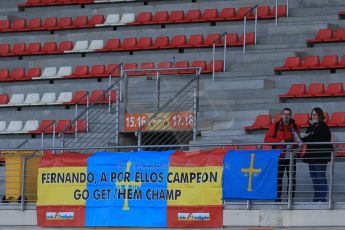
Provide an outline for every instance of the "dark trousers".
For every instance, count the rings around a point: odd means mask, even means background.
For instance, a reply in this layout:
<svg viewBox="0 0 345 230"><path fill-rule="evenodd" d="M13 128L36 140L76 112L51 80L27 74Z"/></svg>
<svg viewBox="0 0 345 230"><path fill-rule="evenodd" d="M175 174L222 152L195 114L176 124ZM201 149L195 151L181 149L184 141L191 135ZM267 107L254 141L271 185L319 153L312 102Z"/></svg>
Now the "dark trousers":
<svg viewBox="0 0 345 230"><path fill-rule="evenodd" d="M314 191L314 196L313 201L316 202L321 201L326 203L326 199L328 188L326 175L327 163L323 163L325 164L309 164L309 167L310 175L312 179Z"/></svg>
<svg viewBox="0 0 345 230"><path fill-rule="evenodd" d="M282 193L284 172L286 171L287 172L288 184L289 185L289 178L290 160L288 159L279 159L278 162L278 169L277 188L277 200L275 200L280 202L281 200ZM296 197L295 196L296 178L296 161L294 158L293 162L292 175L292 198ZM289 186L287 186L287 193L287 197L288 195Z"/></svg>

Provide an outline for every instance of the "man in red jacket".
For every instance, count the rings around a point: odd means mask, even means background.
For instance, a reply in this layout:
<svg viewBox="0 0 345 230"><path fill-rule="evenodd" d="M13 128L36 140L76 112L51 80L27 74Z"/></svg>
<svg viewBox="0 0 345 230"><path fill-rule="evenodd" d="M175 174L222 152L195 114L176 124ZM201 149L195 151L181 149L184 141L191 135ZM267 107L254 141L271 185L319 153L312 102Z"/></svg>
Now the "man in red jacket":
<svg viewBox="0 0 345 230"><path fill-rule="evenodd" d="M294 132L299 136L299 128L295 123L294 119L292 119L292 112L290 108L284 108L281 112L281 119L275 123L271 125L265 136L265 142L273 143L282 142L294 142ZM289 159L291 155L286 153L294 146L284 145L276 145L272 148L279 149L285 149L280 156L278 162L278 166L277 189L277 201L281 201L282 189L282 183L285 170L287 173L287 178L289 178L290 163ZM296 175L296 163L294 159L293 163L292 174L293 181L292 179L292 197L296 196L295 195Z"/></svg>

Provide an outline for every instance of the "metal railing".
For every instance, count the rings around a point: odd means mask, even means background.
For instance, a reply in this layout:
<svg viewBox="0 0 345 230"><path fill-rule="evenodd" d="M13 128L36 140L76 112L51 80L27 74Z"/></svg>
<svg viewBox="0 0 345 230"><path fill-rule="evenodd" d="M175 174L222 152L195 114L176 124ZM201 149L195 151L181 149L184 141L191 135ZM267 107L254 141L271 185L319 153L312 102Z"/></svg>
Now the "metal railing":
<svg viewBox="0 0 345 230"><path fill-rule="evenodd" d="M331 149L323 149L323 151L332 153L324 156L317 151L318 148L305 150L296 146L291 148L284 148L286 155L278 160L278 177L282 182L281 186L277 186L278 193L281 193L281 197L276 200L253 200L249 201L245 200L225 200L224 205L225 209L287 209L345 209L345 175L344 171L345 165L345 153L344 142L329 142L335 147ZM13 209L20 209L35 208L30 204L35 204L37 199L37 175L38 162L42 155L44 149L28 149L24 150L12 149L6 149L1 151L5 157L5 164L0 167L0 196L2 200L0 208ZM272 146L291 146L295 143L253 143L233 144L231 145L219 143L220 144L190 145L183 144L177 145L151 145L141 146L149 149L154 147L157 151L161 150L182 148L186 150L190 148L212 148L216 147L220 148L245 150L268 149ZM51 148L57 152L63 151L84 152L82 151L94 152L100 149L107 151L113 151L117 149L126 149L130 151L138 147L136 146L92 146L94 147L76 148ZM313 164L304 163L311 159L316 160ZM309 157L318 153L318 157ZM313 145L324 144L314 142ZM316 169L310 167L310 165L316 166ZM280 169L284 167L284 172ZM315 185L320 187L315 189ZM316 175L311 175L311 172Z"/></svg>

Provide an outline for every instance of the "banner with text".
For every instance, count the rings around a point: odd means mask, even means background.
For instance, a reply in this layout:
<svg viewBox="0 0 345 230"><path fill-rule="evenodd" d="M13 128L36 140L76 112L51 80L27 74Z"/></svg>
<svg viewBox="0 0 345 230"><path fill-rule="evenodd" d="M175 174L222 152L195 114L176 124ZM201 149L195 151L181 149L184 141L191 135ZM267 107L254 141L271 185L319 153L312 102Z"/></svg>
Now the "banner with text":
<svg viewBox="0 0 345 230"><path fill-rule="evenodd" d="M225 150L219 149L189 152L174 151L158 152L149 151L113 153L107 152L100 152L93 154L66 153L58 155L49 155L42 158L39 166L38 183L37 217L39 226L118 226L153 227L221 227L223 223L222 194L222 179Z"/></svg>

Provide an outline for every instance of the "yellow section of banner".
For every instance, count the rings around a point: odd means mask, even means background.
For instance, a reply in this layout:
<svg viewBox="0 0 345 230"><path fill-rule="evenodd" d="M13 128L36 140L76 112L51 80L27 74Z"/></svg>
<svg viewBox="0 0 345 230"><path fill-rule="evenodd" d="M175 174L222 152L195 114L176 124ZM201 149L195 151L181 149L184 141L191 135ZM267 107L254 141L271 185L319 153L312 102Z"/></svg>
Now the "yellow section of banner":
<svg viewBox="0 0 345 230"><path fill-rule="evenodd" d="M37 205L85 205L85 198L87 194L85 194L88 177L94 176L87 174L87 167L55 167L53 168L39 168L38 173L38 190L37 194L38 196Z"/></svg>
<svg viewBox="0 0 345 230"><path fill-rule="evenodd" d="M168 190L173 190L178 195L172 200L168 200L168 205L222 205L222 178L223 166L204 166L202 167L170 167L168 177L167 176L168 184Z"/></svg>

